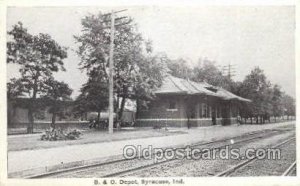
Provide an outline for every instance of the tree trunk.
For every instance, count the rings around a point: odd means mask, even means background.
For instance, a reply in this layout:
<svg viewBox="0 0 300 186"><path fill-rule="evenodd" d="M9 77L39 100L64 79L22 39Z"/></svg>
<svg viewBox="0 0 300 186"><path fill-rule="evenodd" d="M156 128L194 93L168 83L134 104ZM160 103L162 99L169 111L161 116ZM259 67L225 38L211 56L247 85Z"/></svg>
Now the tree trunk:
<svg viewBox="0 0 300 186"><path fill-rule="evenodd" d="M57 115L55 111L52 115L52 119L51 126L52 130L54 130L56 126L55 127L56 119L56 115Z"/></svg>
<svg viewBox="0 0 300 186"><path fill-rule="evenodd" d="M250 120L251 118L251 124L253 124L253 119L251 115Z"/></svg>
<svg viewBox="0 0 300 186"><path fill-rule="evenodd" d="M28 101L31 101L29 102L28 113L28 118L29 122L27 128L27 133L33 133L34 117L33 115L34 111L33 112L34 108L36 99L37 91L38 91L37 82L39 75L39 71L38 71L34 79L33 94L32 98Z"/></svg>
<svg viewBox="0 0 300 186"><path fill-rule="evenodd" d="M127 89L126 87L123 87L123 92L121 104L120 109L118 114L118 118L120 122L121 121L123 114L124 109L126 101Z"/></svg>
<svg viewBox="0 0 300 186"><path fill-rule="evenodd" d="M123 95L122 98L121 104L119 112L119 117L118 117L120 121L122 118L125 105L126 99L125 95Z"/></svg>
<svg viewBox="0 0 300 186"><path fill-rule="evenodd" d="M258 124L258 120L259 120L258 116L256 116L256 124Z"/></svg>
<svg viewBox="0 0 300 186"><path fill-rule="evenodd" d="M53 102L53 108L52 119L50 127L52 128L52 130L53 132L56 127L55 124L56 123L56 119L57 111L56 113L57 109L56 104L57 104L55 100Z"/></svg>
<svg viewBox="0 0 300 186"><path fill-rule="evenodd" d="M36 99L35 96L36 98L36 93L33 98L30 101L28 109L28 120L29 122L27 128L27 133L29 134L33 133L34 118L33 113L34 115L34 110L33 112L34 108L32 107L36 104L34 104Z"/></svg>
<svg viewBox="0 0 300 186"><path fill-rule="evenodd" d="M141 108L140 106L140 102L139 98L136 98L136 109L135 118L139 118L139 112Z"/></svg>
<svg viewBox="0 0 300 186"><path fill-rule="evenodd" d="M260 118L260 124L264 123L262 121L263 119L261 115Z"/></svg>
<svg viewBox="0 0 300 186"><path fill-rule="evenodd" d="M118 91L117 96L117 109L119 109L120 105L119 107L120 95Z"/></svg>
<svg viewBox="0 0 300 186"><path fill-rule="evenodd" d="M275 122L276 124L276 116L274 116Z"/></svg>
<svg viewBox="0 0 300 186"><path fill-rule="evenodd" d="M27 133L29 134L33 133L33 128L34 120L32 108L31 103L28 109L28 120L29 122L27 128Z"/></svg>
<svg viewBox="0 0 300 186"><path fill-rule="evenodd" d="M8 100L7 105L7 126L8 128L11 127L12 123L11 121L12 119L12 113L14 109L11 103L10 104Z"/></svg>
<svg viewBox="0 0 300 186"><path fill-rule="evenodd" d="M102 112L98 111L97 116L97 122L100 123L100 113Z"/></svg>

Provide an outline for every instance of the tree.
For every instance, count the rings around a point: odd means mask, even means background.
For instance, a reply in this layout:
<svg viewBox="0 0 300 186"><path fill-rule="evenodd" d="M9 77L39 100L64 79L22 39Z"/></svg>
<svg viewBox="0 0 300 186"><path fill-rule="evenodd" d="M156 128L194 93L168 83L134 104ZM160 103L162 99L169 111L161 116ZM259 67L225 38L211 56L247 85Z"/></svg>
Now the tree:
<svg viewBox="0 0 300 186"><path fill-rule="evenodd" d="M21 79L13 78L9 80L11 81L7 83L7 99L10 100L17 98L24 95L25 88L23 84L22 83Z"/></svg>
<svg viewBox="0 0 300 186"><path fill-rule="evenodd" d="M174 76L180 78L188 79L192 79L193 77L193 69L187 65L187 61L182 58L178 58L180 59L172 60L167 60L167 66L169 69L170 70L169 73Z"/></svg>
<svg viewBox="0 0 300 186"><path fill-rule="evenodd" d="M115 31L114 52L114 93L117 100L121 99L121 105L119 105L119 101L117 101L118 114L118 118L121 119L126 99L132 97L142 97L136 93L144 93L143 97L151 97L154 89L159 85L163 75L163 70L160 61L156 56L151 56L152 49L151 42L144 40L138 31L136 26L131 18L131 23L126 24L120 20L121 26L117 26ZM91 77L93 72L97 71L102 81L98 81L101 85L96 86L106 87L108 83L108 67L110 35L109 22L111 16L99 14L97 15L89 15L82 19L83 30L81 35L75 37L76 40L80 45L78 49L77 54L81 57L80 68L86 71L88 76ZM156 73L152 74L149 74L151 71Z"/></svg>
<svg viewBox="0 0 300 186"><path fill-rule="evenodd" d="M231 90L231 86L232 82L227 76L223 76L221 71L215 66L215 63L216 62L205 59L202 65L202 61L199 60L199 62L197 66L193 69L194 73L194 77L193 80L195 81L202 82L204 81L215 86L223 87L224 89Z"/></svg>
<svg viewBox="0 0 300 186"><path fill-rule="evenodd" d="M96 111L98 114L98 123L100 120L100 112L105 110L108 106L108 88L107 90L108 85L106 80L105 80L101 74L103 71L95 69L93 69L90 74L88 81L82 86L80 95L77 98L75 102L75 106L74 108L75 112L81 114L85 113L89 111Z"/></svg>
<svg viewBox="0 0 300 186"><path fill-rule="evenodd" d="M295 100L294 98L286 94L283 94L282 99L282 101L284 109L284 114L288 116L287 117L289 120L289 116L295 116L296 112L295 108L296 110Z"/></svg>
<svg viewBox="0 0 300 186"><path fill-rule="evenodd" d="M45 83L45 87L46 93L42 98L48 103L49 103L50 107L49 112L52 113L52 118L51 127L54 131L55 127L56 117L58 115L63 115L64 113L65 103L63 102L69 101L71 100L70 96L72 93L72 89L69 88L68 84L54 80L53 78L49 78Z"/></svg>
<svg viewBox="0 0 300 186"><path fill-rule="evenodd" d="M11 126L11 121L12 117L11 116L15 114L15 108L17 104L17 98L24 95L24 87L20 79L12 78L7 84L7 98L8 102L7 113L7 118L8 126Z"/></svg>
<svg viewBox="0 0 300 186"><path fill-rule="evenodd" d="M81 118L82 120L85 115L86 117L86 113L89 111L88 108L87 104L88 104L86 100L85 96L82 92L81 94L79 94L76 98L73 103L72 110L73 113L76 118Z"/></svg>
<svg viewBox="0 0 300 186"><path fill-rule="evenodd" d="M272 89L272 96L271 100L272 108L272 115L274 116L275 120L276 123L276 117L278 117L282 115L283 113L282 96L283 93L282 92L280 89L279 85L277 85L275 84Z"/></svg>
<svg viewBox="0 0 300 186"><path fill-rule="evenodd" d="M20 21L7 33L10 37L7 43L7 63L12 63L19 64L21 76L20 80L24 87L24 93L28 93L30 100L28 107L28 114L29 124L27 128L28 133L33 133L33 127L34 119L33 115L36 110L36 101L37 97L45 92L44 88L46 80L54 74L52 73L61 70L65 70L63 66L63 61L67 56L66 48L60 46L56 41L52 39L50 35L41 33L37 35L31 35L23 25Z"/></svg>
<svg viewBox="0 0 300 186"><path fill-rule="evenodd" d="M155 97L154 91L159 88L162 84L164 78L167 73L168 69L166 65L166 63L168 59L166 55L162 54L152 55L150 54L146 56L140 62L138 68L136 68L135 81L133 85L132 92L132 97L136 99L137 101L137 112L142 108L147 108L148 106L149 101L153 100Z"/></svg>
<svg viewBox="0 0 300 186"><path fill-rule="evenodd" d="M243 114L249 117L251 117L255 116L256 118L256 123L258 123L259 115L261 118L261 123L264 122L262 119L264 115L266 115L270 114L272 106L271 105L271 97L272 93L270 88L271 86L270 82L267 79L263 71L259 67L255 67L251 72L249 75L247 75L241 85L240 90L240 95L251 100L252 100L252 102L248 104L248 107L246 111L245 109Z"/></svg>

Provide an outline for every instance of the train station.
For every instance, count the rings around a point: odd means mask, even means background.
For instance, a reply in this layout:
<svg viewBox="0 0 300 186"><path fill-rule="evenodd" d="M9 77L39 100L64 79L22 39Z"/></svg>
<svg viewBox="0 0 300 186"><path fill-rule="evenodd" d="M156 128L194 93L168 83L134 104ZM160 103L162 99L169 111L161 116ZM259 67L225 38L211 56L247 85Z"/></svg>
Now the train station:
<svg viewBox="0 0 300 186"><path fill-rule="evenodd" d="M240 97L222 88L211 85L205 82L200 83L168 75L163 82L161 87L155 92L156 98L149 103L149 107L145 109L141 109L137 111L136 126L152 126L185 127L193 127L217 125L224 125L237 124L237 118L239 114L239 107L241 107L244 102L251 102L251 100Z"/></svg>

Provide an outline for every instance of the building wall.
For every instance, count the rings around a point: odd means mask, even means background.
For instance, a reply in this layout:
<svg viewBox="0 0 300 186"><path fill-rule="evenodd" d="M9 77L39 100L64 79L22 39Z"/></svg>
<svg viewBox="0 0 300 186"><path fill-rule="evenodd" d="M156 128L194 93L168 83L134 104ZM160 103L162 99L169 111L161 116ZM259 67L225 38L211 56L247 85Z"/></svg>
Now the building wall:
<svg viewBox="0 0 300 186"><path fill-rule="evenodd" d="M204 96L197 96L189 97L177 95L169 95L167 96L160 96L150 104L148 110L138 110L137 117L135 126L140 127L151 127L155 126L168 127L189 127L187 126L193 127L208 126L213 125L213 121L212 117L215 113L215 125L227 125L237 123L236 117L232 117L231 110L233 110L234 105L227 101L227 102L222 101L215 98ZM170 101L176 102L176 109L170 109Z"/></svg>
<svg viewBox="0 0 300 186"><path fill-rule="evenodd" d="M28 109L24 108L16 107L9 106L8 111L10 115L10 122L8 122L8 128L11 129L18 129L27 128L29 120L28 119ZM66 129L77 129L88 128L88 122L84 121L68 120L70 121L61 121L57 120L56 122L56 126L57 128ZM52 116L53 115L44 110L45 114L42 120L38 118L35 117L35 121L33 125L34 131L42 131L50 128L51 118Z"/></svg>
<svg viewBox="0 0 300 186"><path fill-rule="evenodd" d="M149 126L153 127L154 126L171 126L182 127L186 126L186 121L182 119L185 118L185 114L184 101L182 96L160 96L162 97L157 97L157 99L151 102L148 109L139 110L137 114L136 125L134 126L139 126L144 127ZM174 101L176 105L176 106L175 110L169 107L170 101Z"/></svg>
<svg viewBox="0 0 300 186"><path fill-rule="evenodd" d="M9 128L23 128L27 126L29 121L28 116L28 109L23 106L21 101L18 105L14 105L10 102L8 101L7 111L7 115L8 119L7 126ZM49 111L49 108L46 108L38 110L40 112L35 112L33 116L34 116L34 128L39 128L40 125L45 126L45 123L50 124L52 119L52 115ZM63 121L71 121L72 124L73 120L75 124L77 123L78 119L79 118L74 118L73 115L66 115L66 117L62 118L58 116L56 118L57 123L62 120L62 123L67 123ZM64 109L67 114L69 108L70 111L71 110L71 106ZM64 128L67 125L63 124Z"/></svg>

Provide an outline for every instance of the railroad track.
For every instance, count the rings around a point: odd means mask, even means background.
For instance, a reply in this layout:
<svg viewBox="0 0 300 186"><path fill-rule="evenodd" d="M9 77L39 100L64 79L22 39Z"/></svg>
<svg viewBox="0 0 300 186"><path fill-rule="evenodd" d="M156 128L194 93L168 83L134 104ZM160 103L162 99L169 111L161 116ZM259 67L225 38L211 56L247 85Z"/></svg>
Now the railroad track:
<svg viewBox="0 0 300 186"><path fill-rule="evenodd" d="M216 177L227 177L231 175L238 170L253 162L257 160L258 156L256 156L252 158L239 163L239 164L236 165L219 173L214 176ZM296 139L294 138L296 137L292 137L272 147L274 149L284 145ZM283 174L283 176L285 176L291 173L296 164L296 162L294 162Z"/></svg>
<svg viewBox="0 0 300 186"><path fill-rule="evenodd" d="M31 176L26 177L29 178L34 178L57 177L64 177L64 175L71 175L75 173L83 173L86 171L93 171L93 169L105 168L109 171L114 168L124 164L123 167L125 167L126 163L131 165L135 163L140 163L135 159L131 160L125 159L119 159L112 161L91 165L78 167L45 173L37 175ZM212 148L221 148L227 145L232 145L230 142L234 141L234 144L238 144L256 140L272 136L272 135L281 134L288 131L290 131L293 129L285 128L278 128L280 129L269 130L250 133L246 135L237 136L237 137L223 139L221 140L213 141L202 143L196 143L189 146L192 147L203 147L211 145L215 146ZM177 160L179 159L166 159L161 161L152 163L154 162L151 159L151 163L147 163L143 165L129 168L123 170L119 170L115 172L104 173L99 177L112 177L121 176L125 174L145 169L173 161Z"/></svg>
<svg viewBox="0 0 300 186"><path fill-rule="evenodd" d="M294 161L284 172L282 175L283 176L291 176L292 175L295 170L296 172L296 161Z"/></svg>

